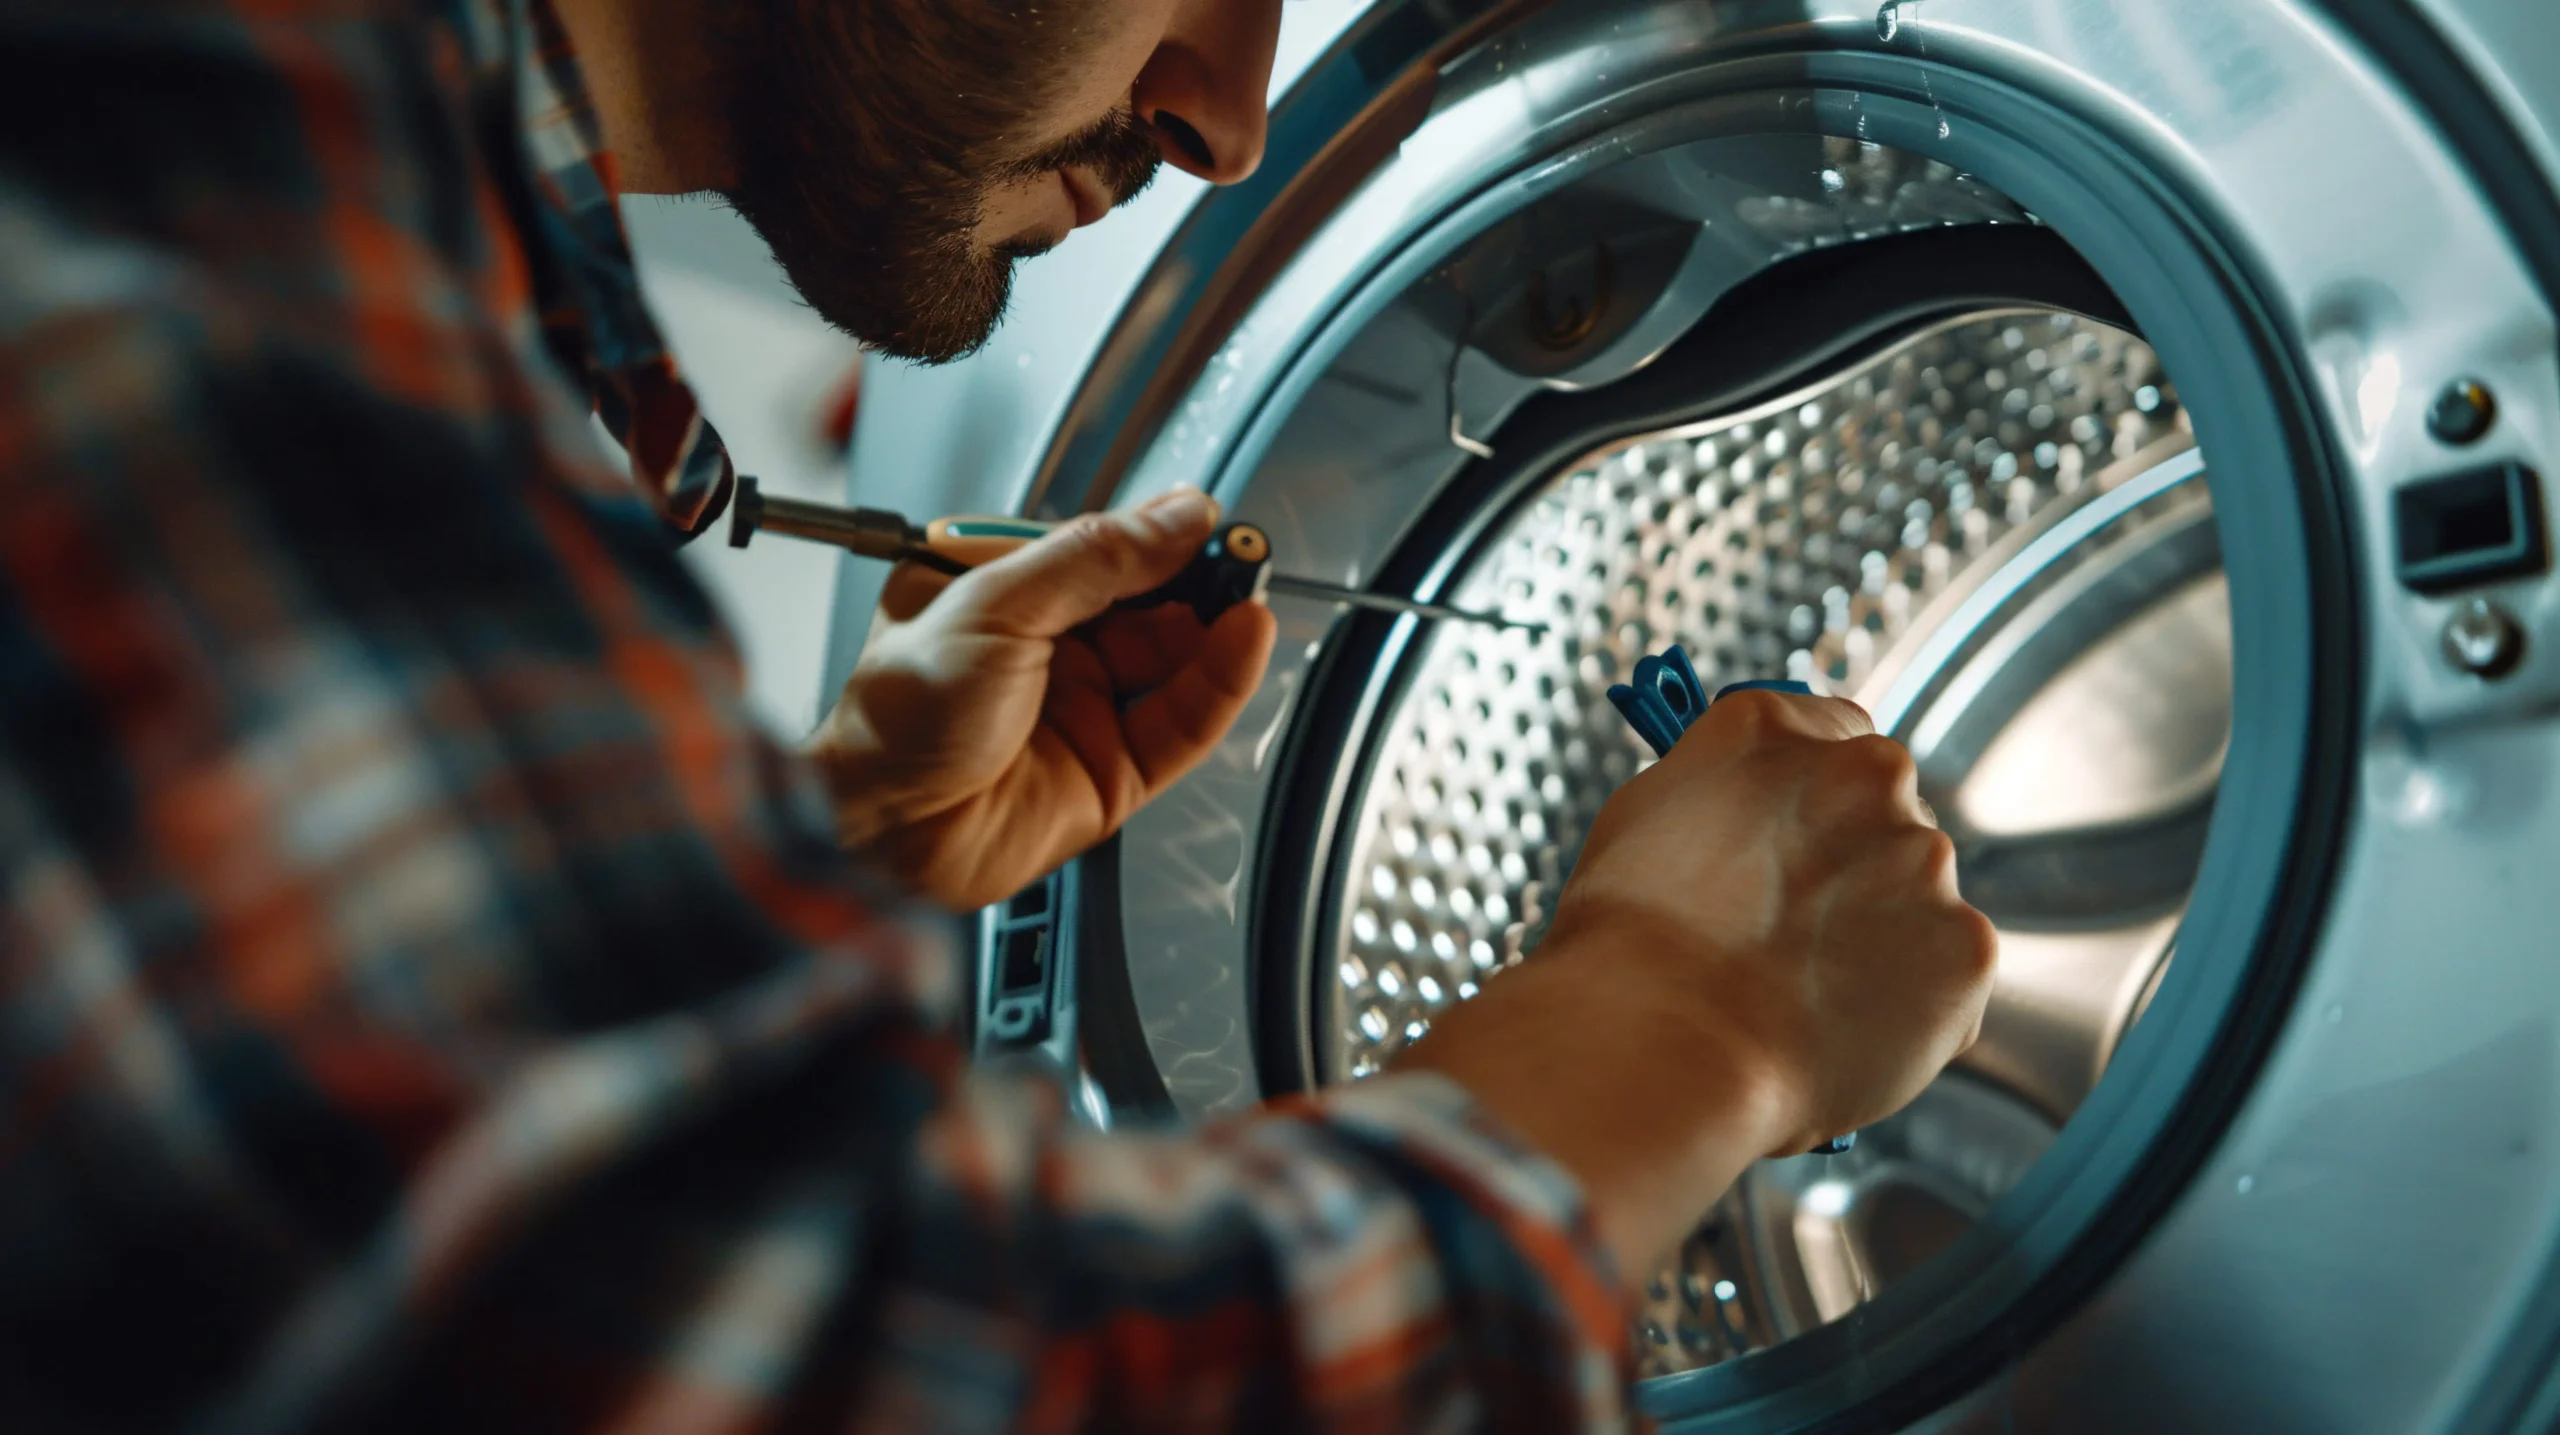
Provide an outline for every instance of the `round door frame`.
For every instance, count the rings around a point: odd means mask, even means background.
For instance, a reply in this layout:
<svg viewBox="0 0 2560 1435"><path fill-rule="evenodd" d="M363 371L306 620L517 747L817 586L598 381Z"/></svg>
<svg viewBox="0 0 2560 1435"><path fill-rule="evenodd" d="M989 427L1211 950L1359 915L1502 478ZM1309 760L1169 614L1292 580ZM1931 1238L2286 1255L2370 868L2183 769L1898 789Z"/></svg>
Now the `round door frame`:
<svg viewBox="0 0 2560 1435"><path fill-rule="evenodd" d="M2403 433L2335 384L2378 334L2407 338L2408 313L2347 289L2326 297L2286 291L2294 257L2266 253L2262 233L2228 215L2255 202L2182 171L2181 137L2117 93L2028 89L1969 69L2025 45L2034 25L2015 0L1930 0L1941 54L1923 61L1857 44L1861 8L1817 6L1815 19L1744 36L1717 69L1728 92L1757 83L1811 106L1810 125L1842 134L1855 116L1881 141L1943 156L1990 179L2073 240L2119 288L2185 390L2197 395L2199 435L2218 469L2300 475L2299 486L2257 485L2285 513L2256 509L2216 486L2227 540L2247 539L2248 563L2235 566L2235 616L2244 607L2242 569L2264 576L2252 612L2294 607L2296 644L2270 629L2241 637L2241 708L2281 717L2251 724L2258 739L2284 751L2235 758L2235 768L2330 772L2331 783L2295 784L2294 802L2225 803L2215 851L2272 864L2245 918L2269 918L2250 983L2234 985L2176 1120L2163 1121L2159 1157L2102 1186L2116 1243L2066 1242L2073 1255L1997 1299L2007 1340L1971 1341L1971 1359L1905 1361L1873 1342L1885 1315L1843 1323L1873 1385L1848 1404L1821 1389L1841 1360L1819 1334L1741 1366L1699 1373L1688 1393L1717 1408L1694 1428L1813 1428L1917 1413L2032 1341L2151 1225L2114 1217L2166 1210L2204 1160L2280 1025L2324 910L2333 856L2369 836L2357 865L2371 870L2393 847L2444 835L2407 820L2380 835L2350 830L2345 806L2367 772L2359 735L2382 730L2406 768L2411 735L2499 727L2550 698L2552 669L2536 666L2498 690L2463 685L2427 665L2422 639L2441 611L2380 584L2356 587L2354 568L2385 572L2383 532L2328 501L2352 493L2351 512L2372 512L2374 472L2428 460ZM2548 396L2548 308L2502 239L2537 227L2508 217L2459 261L2482 288L2528 311L2516 325L2462 342L2404 342L2403 350L2431 361L2448 351L2494 353L2519 392ZM2461 210L2468 173L2367 56L2338 56L2341 86L2387 119L2385 137ZM1099 410L1085 399L1129 387L1118 337L1043 472L1050 507L1064 506L1077 471L1093 479L1071 506L1089 506L1110 489L1111 465L1079 465L1075 448ZM2303 7L2269 2L2218 15L2184 3L2157 7L2204 37L2239 35L2223 53L2249 57L2251 37L2317 25ZM1388 22L1419 11L1401 6L1352 36L1345 54L1377 56L1417 30ZM1311 233L1326 212L1320 185L1293 191L1283 183L1272 194L1301 204L1273 233ZM2217 329L2165 301L2177 292L2218 294L2232 323ZM1998 135L2020 148L1966 164L1967 140ZM2252 435L2245 395L2288 422ZM2538 631L2551 617L2547 593L2517 591ZM2538 458L2551 435L2536 421L2510 437ZM1390 131L1413 109L1409 99L1368 114ZM1481 27L1513 18L1509 7L1478 7L1468 22ZM1142 457L1151 434L1143 422L1127 430L1128 452ZM2377 654L2375 682L2356 687L2359 658ZM1251 305L1201 305L1210 325ZM1328 151L1338 183L1355 145ZM2475 744L2484 762L2512 730ZM1190 376L1165 365L1177 392ZM1954 135L1929 131L1956 116ZM2537 811L2508 826L2547 822Z"/></svg>

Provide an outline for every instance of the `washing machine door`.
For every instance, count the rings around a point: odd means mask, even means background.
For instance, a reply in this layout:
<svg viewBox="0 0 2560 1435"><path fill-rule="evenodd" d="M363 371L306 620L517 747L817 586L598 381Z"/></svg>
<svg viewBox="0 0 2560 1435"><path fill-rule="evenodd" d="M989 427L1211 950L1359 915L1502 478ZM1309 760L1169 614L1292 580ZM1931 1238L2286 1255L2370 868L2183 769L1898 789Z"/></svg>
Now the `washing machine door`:
<svg viewBox="0 0 2560 1435"><path fill-rule="evenodd" d="M1276 112L1271 164L1185 218L1106 336L1025 488L1027 509L1061 515L1196 482L1272 532L1285 570L1532 619L1543 631L1439 626L1275 598L1284 636L1262 695L1211 762L1092 856L982 919L982 1045L1067 1072L1096 1123L1209 1120L1277 1092L1359 1079L1530 952L1597 806L1650 758L1602 697L1641 655L1682 642L1710 681L1792 676L1863 701L1919 758L1925 792L1959 842L1966 892L2001 928L1999 990L1979 1048L1849 1154L1761 1164L1652 1283L1634 1325L1646 1408L1675 1430L2419 1431L2542 1428L2560 1187L2558 659L2544 482L2560 432L2557 76L2502 72L2498 52L2556 27L2527 6L2287 0L1927 0L1923 3L1382 0L1310 68Z"/></svg>

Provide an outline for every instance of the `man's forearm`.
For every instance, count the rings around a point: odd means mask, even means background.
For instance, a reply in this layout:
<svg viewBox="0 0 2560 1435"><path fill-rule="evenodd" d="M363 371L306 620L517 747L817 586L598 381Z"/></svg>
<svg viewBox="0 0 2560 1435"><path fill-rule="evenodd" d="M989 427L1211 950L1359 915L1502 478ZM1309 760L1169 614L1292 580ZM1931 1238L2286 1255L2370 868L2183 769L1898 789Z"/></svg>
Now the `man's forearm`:
<svg viewBox="0 0 2560 1435"><path fill-rule="evenodd" d="M1644 956L1639 932L1563 932L1543 945L1535 959L1487 984L1484 995L1445 1014L1396 1067L1446 1074L1575 1176L1582 1186L1601 1237L1627 1281L1648 1275L1752 1161L1775 1150L1787 1136L1786 1096L1754 1045L1661 981Z"/></svg>

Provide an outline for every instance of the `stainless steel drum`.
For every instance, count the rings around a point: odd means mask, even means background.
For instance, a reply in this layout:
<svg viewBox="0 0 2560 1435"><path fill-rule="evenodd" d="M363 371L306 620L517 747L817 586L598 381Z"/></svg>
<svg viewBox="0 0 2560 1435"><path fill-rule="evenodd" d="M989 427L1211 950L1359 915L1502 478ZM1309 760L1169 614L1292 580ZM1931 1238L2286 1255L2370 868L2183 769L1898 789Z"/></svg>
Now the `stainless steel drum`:
<svg viewBox="0 0 2560 1435"><path fill-rule="evenodd" d="M2010 313L1958 320L1907 341L1851 372L1736 415L1622 441L1580 458L1493 535L1451 585L1459 600L1547 623L1545 633L1443 626L1430 635L1382 724L1384 746L1356 804L1342 918L1331 938L1341 984L1343 1041L1328 1075L1363 1075L1391 1057L1437 1011L1533 945L1588 825L1610 793L1651 758L1604 695L1644 655L1681 642L1709 684L1788 675L1851 696L1950 591L1973 588L2022 533L2193 446L2150 349L2120 331L2054 314ZM2077 753L2046 757L2036 748L2068 738L2017 735L1953 813L1997 826L2037 822L2034 765L2072 769ZM2194 698L2210 707L2215 765L2227 714L2227 631L2210 631L2206 655L2222 662ZM2173 686L2150 705L2182 709L2191 692Z"/></svg>
<svg viewBox="0 0 2560 1435"><path fill-rule="evenodd" d="M1977 902L2005 918L2002 999L1966 1069L1847 1156L1764 1166L1652 1289L1638 1339L1649 1374L1694 1368L1844 1315L1978 1220L2040 1154L2095 1080L2167 951L2200 851L2229 721L2229 624L2194 443L2152 351L2126 333L2056 313L2013 311L1948 320L1841 374L1738 413L1620 441L1577 459L1488 534L1448 586L1462 601L1545 622L1545 633L1443 626L1418 645L1357 766L1347 852L1333 865L1324 958L1339 983L1315 1008L1322 1078L1340 1080L1378 1071L1431 1020L1533 950L1588 825L1612 790L1653 760L1604 695L1644 654L1681 642L1710 685L1778 672L1872 700L1894 680L1932 693L1905 725L1925 732L1926 794L1965 847ZM1968 598L2032 586L2044 601L2000 604L2011 641L1945 642ZM2054 553L2035 545L2072 515L2119 510L2125 517ZM1979 676L1919 684L1909 655L1971 653ZM2167 836L2135 851L2134 828L2167 821Z"/></svg>
<svg viewBox="0 0 2560 1435"><path fill-rule="evenodd" d="M1169 222L1112 323L1043 347L1091 355L1038 456L1011 477L1024 508L1059 515L1198 482L1268 529L1290 571L1545 618L1547 637L1432 628L1284 599L1273 673L1231 740L1107 848L985 919L983 1045L1053 1066L1097 1123L1212 1120L1276 1091L1357 1078L1529 951L1596 805L1646 758L1599 696L1640 654L1682 641L1716 680L1788 674L1857 698L1910 747L2002 944L1995 1009L1976 1051L1849 1155L1762 1163L1653 1282L1637 1322L1645 1407L1675 1430L2490 1431L2553 1425L2560 1332L2560 885L2543 877L2560 845L2560 623L2541 476L2560 464L2560 67L2504 69L2502 58L2560 50L2560 11L2493 0L1858 0L1376 0L1310 61L1279 107L1266 170ZM966 437L896 464L965 492L986 466ZM996 393L1031 356L1000 349L940 392Z"/></svg>

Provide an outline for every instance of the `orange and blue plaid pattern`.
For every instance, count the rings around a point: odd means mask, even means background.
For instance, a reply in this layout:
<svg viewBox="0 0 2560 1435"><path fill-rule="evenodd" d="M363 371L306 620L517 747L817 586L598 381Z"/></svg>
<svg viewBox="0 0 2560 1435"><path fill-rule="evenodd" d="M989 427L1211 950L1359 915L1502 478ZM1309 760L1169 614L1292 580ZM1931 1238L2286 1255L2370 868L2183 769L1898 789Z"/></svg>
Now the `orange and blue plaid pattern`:
<svg viewBox="0 0 2560 1435"><path fill-rule="evenodd" d="M668 539L716 514L729 471L638 299L605 157L555 22L500 0L0 0L0 1146L0 1431L1201 1430L1607 1429L1625 1420L1623 1310L1570 1184L1434 1078L1396 1077L1177 1138L1080 1133L1052 1089L967 1072L954 1042L955 958L849 869L810 775L750 721L734 649ZM630 475L594 451L595 416L626 438Z"/></svg>

